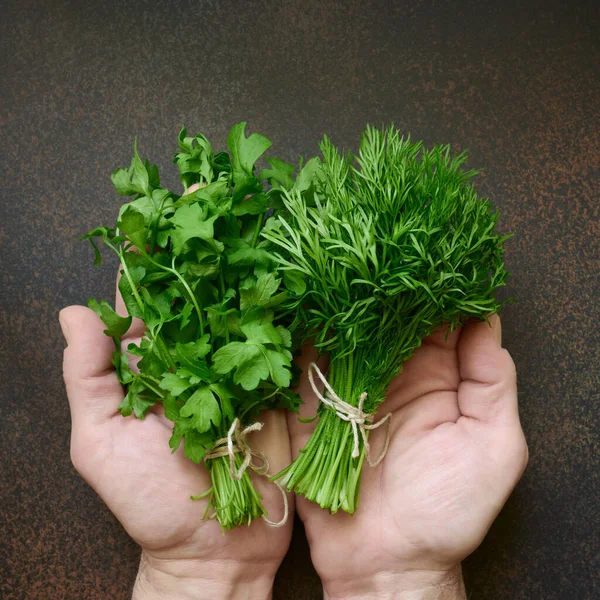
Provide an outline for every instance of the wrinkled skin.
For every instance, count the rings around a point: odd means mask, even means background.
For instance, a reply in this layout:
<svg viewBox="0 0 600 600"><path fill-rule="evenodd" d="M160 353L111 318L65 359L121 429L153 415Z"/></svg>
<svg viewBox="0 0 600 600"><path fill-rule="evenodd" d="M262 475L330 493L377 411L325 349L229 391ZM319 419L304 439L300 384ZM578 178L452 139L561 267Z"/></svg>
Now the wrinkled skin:
<svg viewBox="0 0 600 600"><path fill-rule="evenodd" d="M378 414L393 413L391 443L385 460L377 467L363 469L360 508L354 516L328 513L299 497L297 504L310 541L312 557L328 598L393 597L427 598L464 598L459 565L479 544L527 465L527 448L518 417L515 368L511 358L501 346L501 326L496 315L487 323L471 324L447 337L442 330L429 338L405 366L403 373L395 380ZM116 409L124 394L110 363L113 346L99 318L86 307L68 307L59 317L68 342L63 365L73 420L71 457L76 468L97 492L142 549L142 563L133 598L269 598L273 577L289 545L292 520L282 529L271 529L261 520L223 535L216 521L202 521L206 501L190 501L189 495L207 489L211 481L203 468L186 459L181 450L171 455L168 445L171 427L158 406L143 421L119 416ZM314 425L302 424L292 415L275 412L264 415L265 430L252 434L251 443L270 458L273 473L287 465L293 455L305 444ZM273 519L281 517L281 498L275 486L254 478ZM306 403L301 409L302 416L313 416L317 402L304 377L299 388ZM125 343L139 340L144 328L135 321ZM384 434L381 428L370 436L375 455ZM300 362L305 366L316 357L313 349L305 349ZM124 314L122 302L117 302L117 310Z"/></svg>
<svg viewBox="0 0 600 600"><path fill-rule="evenodd" d="M240 581L256 587L258 597L267 597L276 571L288 548L293 518L283 527L274 530L260 519L248 527L239 527L224 536L216 520L203 520L207 500L191 501L190 496L210 488L210 477L203 465L196 465L186 458L181 447L173 456L168 445L172 427L159 406L153 408L143 421L132 417L124 418L116 411L124 392L109 361L114 347L112 340L103 334L104 326L97 315L86 307L74 306L63 310L60 318L68 343L64 356L64 373L72 416L71 456L74 466L102 498L130 535L142 548L142 568L137 587L168 587L189 578L189 589L196 587L194 581L209 581L215 597L234 597ZM249 442L270 459L273 472L282 468L290 462L290 445L284 412L271 412L263 415L264 430L249 435ZM273 520L279 520L283 514L282 497L276 486L259 477L253 479ZM138 340L143 332L142 322L135 321L123 344ZM117 310L125 315L122 301L117 303ZM290 504L293 516L293 497Z"/></svg>
<svg viewBox="0 0 600 600"><path fill-rule="evenodd" d="M515 366L510 356L501 346L501 324L495 314L489 322L473 323L446 336L446 331L436 332L419 348L393 383L377 415L392 412L391 441L385 460L375 468L363 467L359 510L352 516L342 513L331 515L299 496L296 509L305 524L314 565L324 583L326 591L334 597L347 598L355 591L394 582L398 589L435 586L454 579L461 588L459 563L479 545L525 469L528 453L518 414ZM315 425L300 423L290 415L289 424L294 455L303 447ZM301 417L315 414L317 402L308 382L303 381L301 394L306 403L301 409ZM371 434L374 455L378 454L385 434L383 426ZM314 350L307 349L301 360L305 368L315 357ZM402 577L408 584L397 584Z"/></svg>

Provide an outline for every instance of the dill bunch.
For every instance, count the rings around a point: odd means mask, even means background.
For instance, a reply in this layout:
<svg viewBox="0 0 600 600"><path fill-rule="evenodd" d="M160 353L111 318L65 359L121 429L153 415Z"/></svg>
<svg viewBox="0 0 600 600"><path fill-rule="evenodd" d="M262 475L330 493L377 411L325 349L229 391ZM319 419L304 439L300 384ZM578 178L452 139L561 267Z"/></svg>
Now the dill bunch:
<svg viewBox="0 0 600 600"><path fill-rule="evenodd" d="M382 129L366 127L357 155L339 151L326 136L320 145L322 159L312 158L298 175L295 185L281 196L286 210L271 218L261 234L277 246L281 270L305 283L300 294L291 293L286 305L295 311L296 322L304 331L305 342L313 339L316 347L331 358L327 379L334 392L346 402L356 407L365 391L363 411L372 416L385 398L387 387L425 337L440 325L448 325L451 331L470 318L485 319L503 306L495 298L495 289L504 285L507 274L502 260L506 237L495 232L499 214L491 210L488 200L479 197L471 182L476 171L463 169L467 154L452 155L449 145L438 145L429 150L403 136L393 127ZM356 453L353 426L322 403L318 413L320 420L310 440L295 461L275 477L290 490L302 495L335 513L339 508L352 514L358 506L361 468L365 457L371 462L363 437L358 436Z"/></svg>

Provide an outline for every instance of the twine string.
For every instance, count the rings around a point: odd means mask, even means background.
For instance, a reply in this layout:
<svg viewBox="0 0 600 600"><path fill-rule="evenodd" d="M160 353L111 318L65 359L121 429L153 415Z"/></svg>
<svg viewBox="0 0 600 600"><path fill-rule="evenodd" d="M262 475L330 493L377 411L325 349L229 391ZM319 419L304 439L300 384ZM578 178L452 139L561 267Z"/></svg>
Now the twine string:
<svg viewBox="0 0 600 600"><path fill-rule="evenodd" d="M229 430L226 438L222 438L216 441L212 449L206 452L205 461L228 456L230 464L230 474L233 479L239 481L248 468L259 475L269 477L269 463L267 458L262 452L252 449L246 439L247 435L254 431L260 431L263 427L263 423L255 423L242 429L239 419L235 418ZM280 521L272 521L264 515L262 517L269 526L276 528L284 526L288 519L289 513L289 506L286 492L278 482L274 482L282 494L284 509L284 514ZM244 457L241 465L236 470L235 457L236 453L241 453ZM259 460L260 464L254 463L253 456Z"/></svg>
<svg viewBox="0 0 600 600"><path fill-rule="evenodd" d="M341 419L351 424L354 441L352 456L354 458L358 457L360 453L359 449L360 437L362 437L365 449L365 456L369 465L374 468L382 461L386 454L389 446L391 434L390 427L392 414L388 413L378 421L374 422L374 415L365 413L363 409L365 401L368 395L366 391L362 393L357 406L353 406L339 397L317 365L313 362L309 364L308 373L309 382L313 391L321 403L327 406ZM371 456L371 450L368 438L367 432L378 428L387 422L387 430L383 448L377 458L373 460ZM314 374L320 380L324 387L325 393L321 393L316 384Z"/></svg>

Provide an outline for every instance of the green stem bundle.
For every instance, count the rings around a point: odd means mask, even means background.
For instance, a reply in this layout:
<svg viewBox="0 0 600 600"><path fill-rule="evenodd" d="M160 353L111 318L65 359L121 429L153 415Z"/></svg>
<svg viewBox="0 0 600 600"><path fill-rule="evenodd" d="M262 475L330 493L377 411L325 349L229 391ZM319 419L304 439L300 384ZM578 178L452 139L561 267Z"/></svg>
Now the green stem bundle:
<svg viewBox="0 0 600 600"><path fill-rule="evenodd" d="M292 490L333 513L341 509L352 515L359 506L360 476L366 448L361 444L359 458L353 458L353 432L349 422L341 420L331 409L326 409L321 412L320 419L314 432L296 460L285 469L275 476L288 491Z"/></svg>
<svg viewBox="0 0 600 600"><path fill-rule="evenodd" d="M236 479L231 476L229 457L223 456L206 462L211 478L210 499L209 508L214 509L214 517L217 518L222 527L227 530L240 525L249 525L253 520L266 516L267 512L262 503L262 497L254 487L248 470L244 471L240 479ZM236 454L235 464L238 470L242 463L240 455ZM195 498L204 497L205 493Z"/></svg>
<svg viewBox="0 0 600 600"><path fill-rule="evenodd" d="M365 458L365 446L361 435L358 435L359 457L353 457L355 433L350 422L341 419L330 407L322 405L318 409L319 421L307 444L300 452L299 456L287 467L271 479L280 481L287 489L303 496L334 513L341 509L352 515L358 507L361 471ZM388 383L387 379L394 375L390 372L386 379L382 379L380 372L370 374L355 365L367 365L371 359L359 350L333 361L330 365L327 379L334 392L345 401L354 406L358 406L360 395L367 391L369 407L377 406L383 401Z"/></svg>

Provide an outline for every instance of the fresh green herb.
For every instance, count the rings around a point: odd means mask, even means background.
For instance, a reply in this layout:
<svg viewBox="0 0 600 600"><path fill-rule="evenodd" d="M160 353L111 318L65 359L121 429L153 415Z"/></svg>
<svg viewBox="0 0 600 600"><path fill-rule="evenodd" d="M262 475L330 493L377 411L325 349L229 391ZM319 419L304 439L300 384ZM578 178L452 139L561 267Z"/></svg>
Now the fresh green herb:
<svg viewBox="0 0 600 600"><path fill-rule="evenodd" d="M121 415L142 418L154 404L162 403L166 417L174 423L170 446L174 452L182 442L187 457L199 464L219 439L225 438L236 418L244 425L253 421L260 410L281 407L297 410L299 398L289 390L291 379L292 339L281 304L288 297L287 282L281 278L270 242L261 238L266 212L279 204L283 186L291 185L291 166L272 158L269 169L256 176L255 163L272 144L260 134L245 135L245 122L232 127L227 141L230 152L214 153L208 140L202 134L188 138L184 128L179 135L179 152L174 156L185 191L182 197L160 186L158 167L140 159L135 145L130 169L117 169L111 178L119 194L134 197L121 207L115 228L99 227L85 236L94 246L96 265L102 260L95 241L100 238L118 257L122 267L119 289L130 316L119 317L106 302L89 302L107 326L106 334L114 338L116 346L113 363L127 394L119 407ZM238 481L231 476L228 455L204 461L212 476L212 487L206 494L219 522L226 530L267 514L246 470ZM134 316L143 320L147 330L139 345L130 344L126 351L141 358L138 372L131 371L127 354L122 354L120 341L127 331ZM235 457L238 470L244 458L239 453ZM263 184L268 178L270 190Z"/></svg>
<svg viewBox="0 0 600 600"><path fill-rule="evenodd" d="M280 195L287 211L271 218L262 236L279 247L279 260L284 273L299 284L297 289L290 285L286 305L297 310L297 320L305 329L305 339L314 339L317 347L330 356L328 380L338 397L355 407L366 391L364 412L372 416L384 399L389 384L422 341L435 328L448 323L451 330L470 318L484 319L502 306L494 298L495 289L503 285L507 275L502 259L504 240L495 232L498 214L490 212L489 202L478 197L470 181L476 172L464 170L465 154L452 156L449 146L439 145L430 150L401 137L394 128L380 130L368 127L363 135L358 156L341 154L326 137L320 146L324 159L312 159L299 174L294 187ZM332 410L321 403L317 428L297 459L273 479L280 478L285 486L334 513L340 508L351 514L357 509L361 468L366 455L364 440L359 437L360 453L353 457L354 434L351 423L340 419Z"/></svg>

